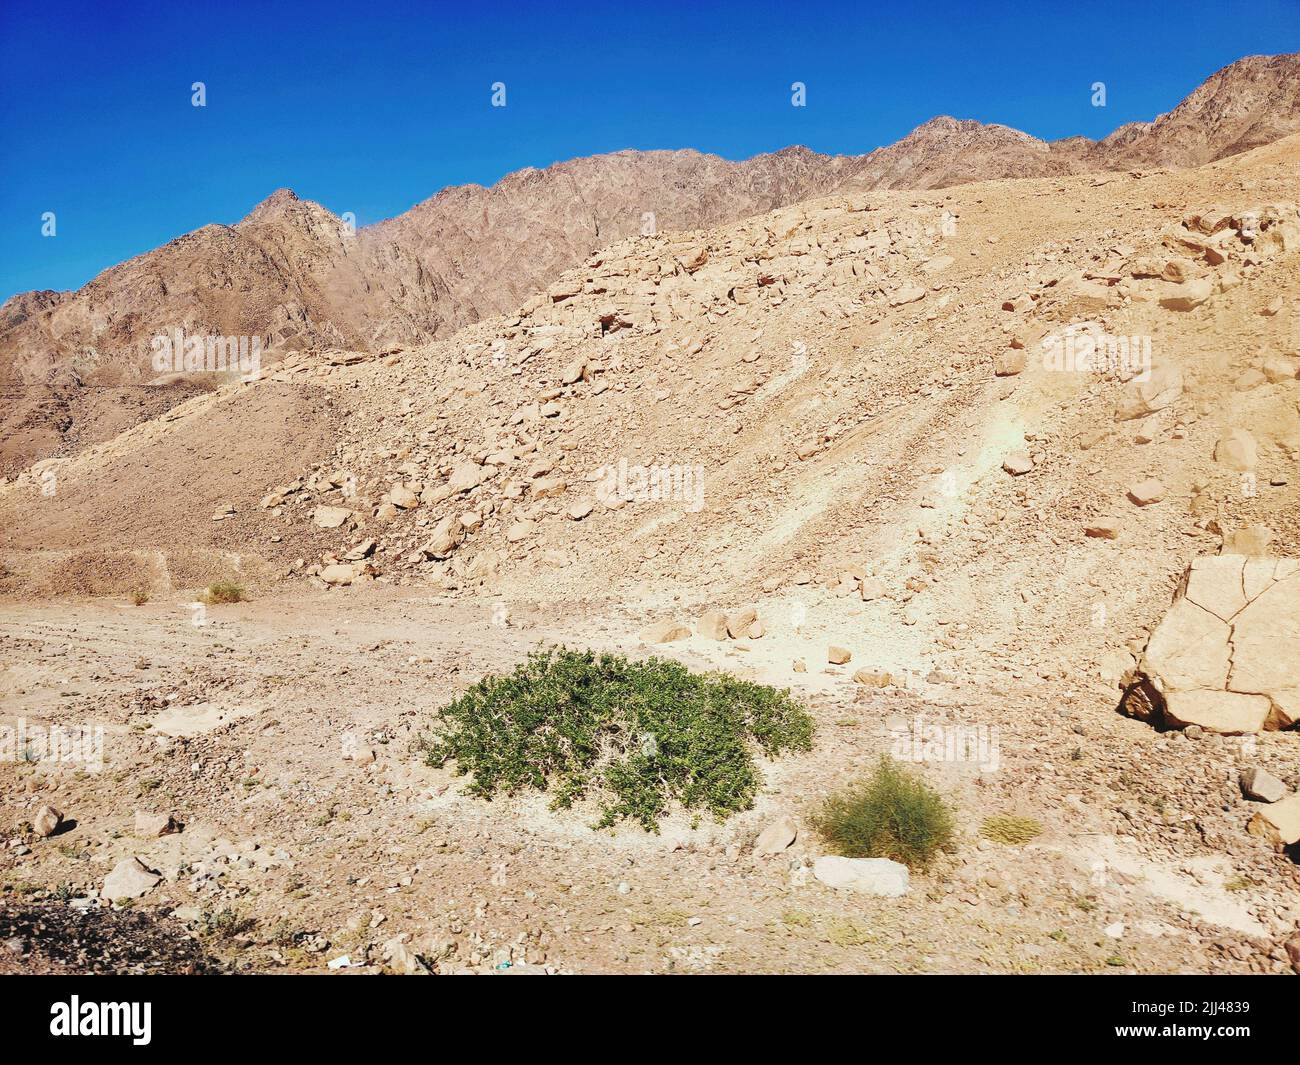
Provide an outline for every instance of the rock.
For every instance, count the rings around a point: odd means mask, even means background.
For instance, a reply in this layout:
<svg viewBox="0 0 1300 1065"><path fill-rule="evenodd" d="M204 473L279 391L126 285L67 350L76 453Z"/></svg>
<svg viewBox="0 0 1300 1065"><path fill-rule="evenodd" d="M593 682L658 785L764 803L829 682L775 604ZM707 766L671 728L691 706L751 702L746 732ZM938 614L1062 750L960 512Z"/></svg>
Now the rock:
<svg viewBox="0 0 1300 1065"><path fill-rule="evenodd" d="M720 611L716 610L707 610L700 617L697 623L697 634L708 639L719 640L725 640L728 636L726 616Z"/></svg>
<svg viewBox="0 0 1300 1065"><path fill-rule="evenodd" d="M557 477L553 478L543 478L536 480L532 483L532 497L539 499L557 496L563 493L567 488L567 482L562 478Z"/></svg>
<svg viewBox="0 0 1300 1065"><path fill-rule="evenodd" d="M817 880L833 888L844 888L881 896L896 897L904 895L909 888L909 875L907 867L899 863L883 858L848 858L836 856L821 856L814 861L813 874Z"/></svg>
<svg viewBox="0 0 1300 1065"><path fill-rule="evenodd" d="M333 586L345 586L350 585L357 575L357 571L352 565L340 563L325 566L319 573L319 578L327 584Z"/></svg>
<svg viewBox="0 0 1300 1065"><path fill-rule="evenodd" d="M331 529L340 527L353 516L353 512L347 508L321 505L313 509L312 520L317 527L323 529Z"/></svg>
<svg viewBox="0 0 1300 1065"><path fill-rule="evenodd" d="M1247 430L1238 428L1227 431L1217 442L1214 453L1215 461L1233 470L1246 471L1255 469L1257 462L1257 447L1253 435Z"/></svg>
<svg viewBox="0 0 1300 1065"><path fill-rule="evenodd" d="M1242 771L1239 780L1242 791L1247 798L1268 803L1278 802L1287 795L1287 787L1281 780L1260 767L1252 767Z"/></svg>
<svg viewBox="0 0 1300 1065"><path fill-rule="evenodd" d="M1249 392L1267 383L1267 377L1259 370L1252 368L1242 373L1233 383L1234 390L1241 392Z"/></svg>
<svg viewBox="0 0 1300 1065"><path fill-rule="evenodd" d="M1018 375L1023 372L1026 366L1026 355L1023 348L1019 349L1012 348L1001 352L994 356L993 365L995 376L1001 377Z"/></svg>
<svg viewBox="0 0 1300 1065"><path fill-rule="evenodd" d="M1269 383L1278 383L1296 379L1300 374L1300 359L1281 356L1266 358L1261 369Z"/></svg>
<svg viewBox="0 0 1300 1065"><path fill-rule="evenodd" d="M886 595L887 589L883 581L873 577L864 577L859 586L860 595L863 601L873 601Z"/></svg>
<svg viewBox="0 0 1300 1065"><path fill-rule="evenodd" d="M898 307L919 301L926 296L926 289L912 284L905 284L892 295L889 301L890 307Z"/></svg>
<svg viewBox="0 0 1300 1065"><path fill-rule="evenodd" d="M37 811L32 821L33 829L36 835L42 838L48 838L56 832L62 823L63 815L60 811L49 805L43 805Z"/></svg>
<svg viewBox="0 0 1300 1065"><path fill-rule="evenodd" d="M155 838L178 831L180 827L171 815L163 813L155 813L137 810L134 816L134 833L137 837L146 838Z"/></svg>
<svg viewBox="0 0 1300 1065"><path fill-rule="evenodd" d="M1285 951L1295 973L1300 976L1300 933L1287 941L1284 946Z"/></svg>
<svg viewBox="0 0 1300 1065"><path fill-rule="evenodd" d="M827 653L827 658L829 663L835 665L840 665L848 663L851 659L852 655L850 650L841 646L835 645L829 645Z"/></svg>
<svg viewBox="0 0 1300 1065"><path fill-rule="evenodd" d="M1196 558L1186 572L1173 604L1152 633L1135 673L1139 688L1127 695L1125 709L1141 717L1144 703L1161 712L1168 723L1224 734L1254 733L1266 728L1288 728L1300 721L1300 561L1249 558L1238 554Z"/></svg>
<svg viewBox="0 0 1300 1065"><path fill-rule="evenodd" d="M1143 507L1157 503L1163 500L1165 496L1165 488L1159 480L1152 478L1148 478L1129 487L1126 494L1128 499L1137 506Z"/></svg>
<svg viewBox="0 0 1300 1065"><path fill-rule="evenodd" d="M464 525L454 516L449 515L441 520L435 528L430 538L420 549L423 554L435 559L443 559L449 557L465 536Z"/></svg>
<svg viewBox="0 0 1300 1065"><path fill-rule="evenodd" d="M488 469L474 462L462 459L455 464L446 486L452 495L464 493L476 487L484 481L488 475Z"/></svg>
<svg viewBox="0 0 1300 1065"><path fill-rule="evenodd" d="M1264 696L1225 691L1192 690L1168 692L1165 696L1165 718L1169 723L1182 727L1196 725L1208 731L1223 735L1240 735L1257 733L1264 727L1270 712L1270 701Z"/></svg>
<svg viewBox="0 0 1300 1065"><path fill-rule="evenodd" d="M101 895L113 902L140 897L152 890L162 879L161 874L148 868L137 857L129 857L119 861L105 879Z"/></svg>
<svg viewBox="0 0 1300 1065"><path fill-rule="evenodd" d="M660 644L688 638L693 634L689 626L673 621L661 621L651 625L641 632L640 637L646 643Z"/></svg>
<svg viewBox="0 0 1300 1065"><path fill-rule="evenodd" d="M1110 540L1114 540L1119 537L1122 525L1119 518L1111 516L1102 516L1094 519L1085 526L1085 536L1093 538L1102 538Z"/></svg>
<svg viewBox="0 0 1300 1065"><path fill-rule="evenodd" d="M802 659L797 659L792 662L792 671L796 673L807 673L807 663Z"/></svg>
<svg viewBox="0 0 1300 1065"><path fill-rule="evenodd" d="M852 678L854 682L869 687L885 688L891 685L893 679L890 673L863 668L854 672Z"/></svg>
<svg viewBox="0 0 1300 1065"><path fill-rule="evenodd" d="M570 505L566 512L571 521L580 521L590 515L593 509L593 503L585 501L578 501Z"/></svg>
<svg viewBox="0 0 1300 1065"><path fill-rule="evenodd" d="M535 531L536 526L535 522L528 520L522 520L511 523L506 530L506 538L509 543L519 543L531 538Z"/></svg>
<svg viewBox="0 0 1300 1065"><path fill-rule="evenodd" d="M1186 281L1169 287L1159 299L1159 305L1166 309L1178 311L1190 311L1204 303L1213 293L1213 284L1208 278L1199 278Z"/></svg>
<svg viewBox="0 0 1300 1065"><path fill-rule="evenodd" d="M1283 800L1261 808L1253 816L1247 826L1249 832L1278 844L1290 846L1300 841L1300 794L1295 794Z"/></svg>
<svg viewBox="0 0 1300 1065"><path fill-rule="evenodd" d="M1033 470L1034 465L1029 455L1024 450L1017 450L1009 454L1002 464L1003 470L1013 476L1023 475Z"/></svg>
<svg viewBox="0 0 1300 1065"><path fill-rule="evenodd" d="M404 484L395 484L391 489L387 498L388 502L401 509L412 509L418 507L420 500L418 495Z"/></svg>
<svg viewBox="0 0 1300 1065"><path fill-rule="evenodd" d="M748 635L752 626L758 619L758 614L756 608L752 606L746 606L734 612L727 617L726 626L728 635L733 639L739 639Z"/></svg>
<svg viewBox="0 0 1300 1065"><path fill-rule="evenodd" d="M1174 365L1162 364L1151 369L1144 380L1138 376L1128 383L1118 401L1114 417L1116 421L1126 421L1148 416L1171 405L1183 395L1184 386L1181 371Z"/></svg>
<svg viewBox="0 0 1300 1065"><path fill-rule="evenodd" d="M771 855L780 853L793 844L797 837L797 827L793 819L787 815L781 817L767 825L759 834L754 842L753 849L756 854Z"/></svg>

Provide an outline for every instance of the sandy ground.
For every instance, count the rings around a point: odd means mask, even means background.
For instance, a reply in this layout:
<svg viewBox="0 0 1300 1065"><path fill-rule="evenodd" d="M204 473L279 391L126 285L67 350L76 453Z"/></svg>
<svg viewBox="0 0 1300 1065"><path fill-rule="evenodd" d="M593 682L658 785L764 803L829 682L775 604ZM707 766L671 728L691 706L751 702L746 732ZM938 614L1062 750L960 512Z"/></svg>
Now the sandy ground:
<svg viewBox="0 0 1300 1065"><path fill-rule="evenodd" d="M935 677L881 692L848 682L849 667L824 667L824 644L803 640L809 673L789 672L799 636L753 651L696 638L655 649L698 667L721 667L745 677L790 683L818 722L814 750L767 765L758 807L722 825L671 818L656 836L634 827L595 832L591 809L552 814L537 795L488 803L461 795L463 779L423 764L415 740L435 709L480 676L551 642L648 653L635 636L644 611L636 604L516 604L478 603L377 586L208 607L202 625L183 600L132 607L104 600L0 609L4 720L104 728L102 771L21 762L0 765L0 819L11 841L2 858L5 907L89 906L110 867L133 854L165 879L136 905L238 969L327 971L328 961L346 956L350 967L404 969L411 954L439 972L511 969L568 972L1049 972L1288 971L1281 944L1300 915L1298 865L1242 831L1247 814L1235 784L1241 740L1191 740L1123 718L1092 693L1049 692L1044 684ZM958 808L960 848L894 900L834 891L810 877L809 864L824 849L806 823L821 798L913 734L918 719L984 730L983 761L926 761L921 770ZM1039 819L1046 831L1019 848L980 839L983 818L1006 811ZM795 846L776 858L751 853L755 832L784 812L801 823ZM1295 767L1295 734L1265 734L1248 753L1253 763ZM18 832L39 805L50 802L73 824L45 841ZM172 814L184 830L148 840L134 835L135 810ZM36 940L1 963L24 971L55 949ZM369 765L344 757L358 742L378 755Z"/></svg>

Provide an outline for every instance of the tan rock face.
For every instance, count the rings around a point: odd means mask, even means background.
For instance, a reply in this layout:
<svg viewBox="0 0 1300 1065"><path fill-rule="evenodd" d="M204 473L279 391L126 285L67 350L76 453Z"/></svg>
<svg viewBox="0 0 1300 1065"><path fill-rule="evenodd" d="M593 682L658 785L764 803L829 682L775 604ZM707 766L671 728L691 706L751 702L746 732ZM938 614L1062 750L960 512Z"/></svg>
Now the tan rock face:
<svg viewBox="0 0 1300 1065"><path fill-rule="evenodd" d="M1126 699L1126 708L1136 716L1146 716L1145 702L1154 692L1166 721L1178 726L1196 725L1221 734L1240 734L1293 726L1300 720L1300 559L1255 559L1236 554L1197 558L1186 573L1180 593L1151 636L1137 669L1140 688Z"/></svg>

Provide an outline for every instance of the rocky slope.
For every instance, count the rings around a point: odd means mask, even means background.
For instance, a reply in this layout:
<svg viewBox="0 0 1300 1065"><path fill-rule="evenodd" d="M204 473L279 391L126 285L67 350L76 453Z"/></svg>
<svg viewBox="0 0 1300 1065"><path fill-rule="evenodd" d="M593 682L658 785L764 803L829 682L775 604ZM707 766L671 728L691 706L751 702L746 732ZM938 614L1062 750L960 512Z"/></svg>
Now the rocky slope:
<svg viewBox="0 0 1300 1065"><path fill-rule="evenodd" d="M1175 110L1151 123L1128 125L1100 143L1075 138L1050 144L1009 128L941 117L926 123L898 143L858 157L828 157L798 147L736 163L693 151L616 153L514 172L489 189L471 185L447 189L402 215L355 233L325 209L280 190L234 226L210 225L107 271L75 293L33 292L12 297L0 310L0 424L12 440L0 458L9 472L68 445L56 424L25 432L31 401L20 394L61 383L116 388L154 380L151 340L180 327L189 335L260 338L271 360L288 351L334 346L373 350L447 335L461 326L509 310L599 248L637 233L683 231L732 221L839 190L940 187L989 178L1044 176L1138 166L1192 166L1243 150L1300 129L1300 55L1246 58L1214 75Z"/></svg>

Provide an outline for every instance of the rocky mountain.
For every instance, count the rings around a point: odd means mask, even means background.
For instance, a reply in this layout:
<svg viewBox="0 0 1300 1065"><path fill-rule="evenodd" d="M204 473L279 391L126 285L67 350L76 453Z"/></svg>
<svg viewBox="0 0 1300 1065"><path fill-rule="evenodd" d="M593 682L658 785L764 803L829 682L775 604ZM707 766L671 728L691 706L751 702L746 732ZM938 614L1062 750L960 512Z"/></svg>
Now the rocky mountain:
<svg viewBox="0 0 1300 1065"><path fill-rule="evenodd" d="M448 188L397 217L355 232L323 207L280 189L236 225L209 225L108 270L74 293L34 292L14 296L0 308L0 422L10 443L0 455L0 466L11 471L59 448L51 444L67 435L36 413L50 404L32 401L31 388L60 390L59 419L74 425L77 390L85 385L127 389L151 382L195 386L180 364L160 375L151 344L158 334L258 338L272 361L288 351L336 347L375 350L447 336L463 325L511 310L601 247L633 235L695 230L734 221L837 191L944 187L976 180L1060 175L1112 168L1198 165L1300 130L1300 55L1246 58L1216 73L1173 111L1147 124L1129 124L1099 143L1076 137L1050 144L1008 127L946 117L933 118L900 141L862 156L825 156L797 146L737 163L694 151L625 151L514 172L489 188L473 185Z"/></svg>

